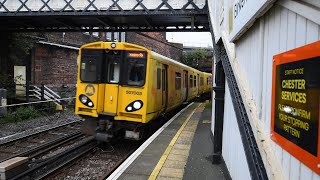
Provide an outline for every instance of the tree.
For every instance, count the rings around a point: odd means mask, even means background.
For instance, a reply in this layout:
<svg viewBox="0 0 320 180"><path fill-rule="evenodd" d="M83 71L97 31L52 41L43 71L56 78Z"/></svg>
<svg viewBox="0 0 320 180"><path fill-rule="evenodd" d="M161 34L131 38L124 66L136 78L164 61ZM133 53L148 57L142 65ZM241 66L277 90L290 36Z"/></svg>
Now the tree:
<svg viewBox="0 0 320 180"><path fill-rule="evenodd" d="M198 65L199 61L207 59L209 55L208 51L204 49L194 49L190 52L184 52L183 54L182 63L183 63L194 68L198 68L199 64Z"/></svg>

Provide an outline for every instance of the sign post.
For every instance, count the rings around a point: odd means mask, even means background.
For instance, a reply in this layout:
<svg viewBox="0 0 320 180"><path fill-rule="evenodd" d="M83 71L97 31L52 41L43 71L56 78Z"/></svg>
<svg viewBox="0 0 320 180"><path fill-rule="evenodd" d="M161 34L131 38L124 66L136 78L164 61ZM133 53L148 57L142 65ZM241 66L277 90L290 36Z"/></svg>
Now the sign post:
<svg viewBox="0 0 320 180"><path fill-rule="evenodd" d="M319 70L320 68L320 41L274 56L273 71L272 105L271 138L277 143L307 166L320 175L319 163L320 165L319 136L319 125L320 82Z"/></svg>

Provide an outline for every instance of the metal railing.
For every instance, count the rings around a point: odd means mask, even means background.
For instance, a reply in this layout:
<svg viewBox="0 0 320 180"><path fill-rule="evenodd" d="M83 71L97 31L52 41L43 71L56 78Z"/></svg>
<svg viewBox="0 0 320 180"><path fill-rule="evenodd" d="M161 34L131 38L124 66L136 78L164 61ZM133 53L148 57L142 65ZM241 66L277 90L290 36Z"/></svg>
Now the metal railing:
<svg viewBox="0 0 320 180"><path fill-rule="evenodd" d="M34 85L30 85L30 91L29 89L30 95L28 96L32 96L38 99L43 101L46 100L54 100L53 102L57 105L61 105L61 103L59 99L61 99L61 97L56 93L46 86L42 84L40 89L38 86Z"/></svg>

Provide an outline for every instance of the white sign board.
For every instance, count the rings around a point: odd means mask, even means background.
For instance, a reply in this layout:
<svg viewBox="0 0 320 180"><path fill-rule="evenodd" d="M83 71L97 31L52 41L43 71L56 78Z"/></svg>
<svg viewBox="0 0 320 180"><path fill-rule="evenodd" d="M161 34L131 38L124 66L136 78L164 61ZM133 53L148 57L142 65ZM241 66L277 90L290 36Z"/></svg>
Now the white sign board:
<svg viewBox="0 0 320 180"><path fill-rule="evenodd" d="M230 8L228 13L229 17L229 41L233 41L239 37L248 27L247 26L251 25L255 19L256 19L261 15L260 13L264 11L267 7L275 1L273 0L235 0L232 7Z"/></svg>
<svg viewBox="0 0 320 180"><path fill-rule="evenodd" d="M26 67L24 66L14 66L14 81L16 85L16 96L25 96L26 92L25 93L26 89L25 87L26 85Z"/></svg>

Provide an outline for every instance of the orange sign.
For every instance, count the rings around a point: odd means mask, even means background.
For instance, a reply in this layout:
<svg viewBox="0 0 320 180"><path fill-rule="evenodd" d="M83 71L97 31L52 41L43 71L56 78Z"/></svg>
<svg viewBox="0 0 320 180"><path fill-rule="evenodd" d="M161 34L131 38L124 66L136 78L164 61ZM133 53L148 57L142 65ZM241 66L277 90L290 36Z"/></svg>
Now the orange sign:
<svg viewBox="0 0 320 180"><path fill-rule="evenodd" d="M320 78L319 74L320 64L320 41L314 43L273 56L273 72L272 76L273 80L272 85L272 96L271 119L271 138L274 141L299 160L318 174L320 174L320 170L317 165L320 164L320 148L319 150L320 134L319 132L320 128L319 118L320 112Z"/></svg>
<svg viewBox="0 0 320 180"><path fill-rule="evenodd" d="M144 56L144 54L142 53L128 53L128 56L134 58L143 58Z"/></svg>

